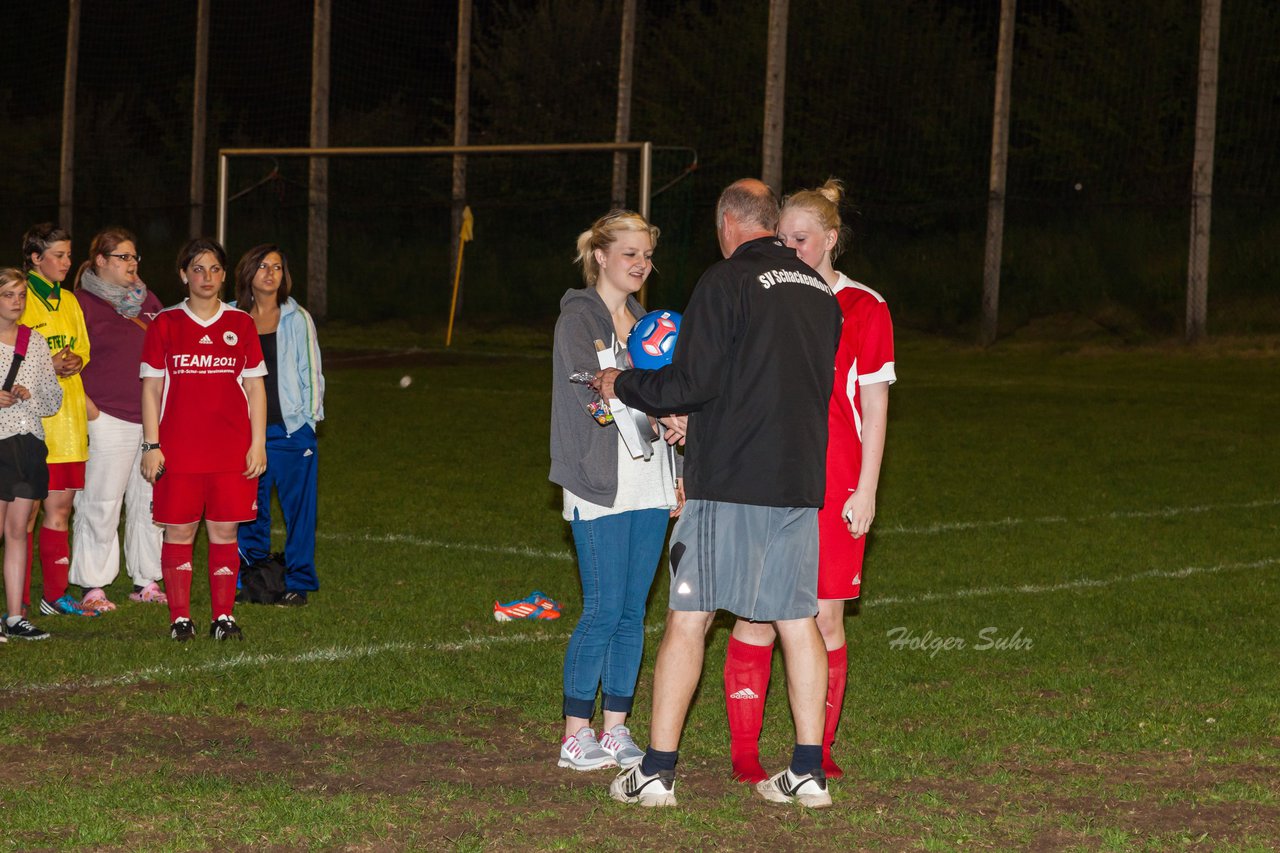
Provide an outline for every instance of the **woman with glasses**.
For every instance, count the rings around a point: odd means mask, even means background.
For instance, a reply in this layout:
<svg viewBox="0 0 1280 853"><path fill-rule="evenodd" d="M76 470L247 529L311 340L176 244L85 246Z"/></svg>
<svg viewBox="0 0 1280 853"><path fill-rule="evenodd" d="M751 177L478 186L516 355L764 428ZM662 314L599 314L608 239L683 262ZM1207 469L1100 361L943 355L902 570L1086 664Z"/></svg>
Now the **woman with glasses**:
<svg viewBox="0 0 1280 853"><path fill-rule="evenodd" d="M23 239L23 263L27 278L27 301L19 323L41 334L49 344L54 369L63 391L62 405L55 415L42 420L48 452L49 482L39 539L43 589L39 610L44 615L98 616L98 610L84 607L68 593L69 571L69 525L75 491L83 489L88 447L85 393L80 373L90 360L90 348L85 319L76 296L61 286L71 268L71 235L64 229L48 222L29 228ZM33 509L32 524L37 516Z"/></svg>
<svg viewBox="0 0 1280 853"><path fill-rule="evenodd" d="M74 540L69 582L86 589L81 606L101 611L116 609L104 590L118 578L120 563L119 526L122 504L126 512L125 539L125 567L133 582L132 601L166 603L160 584L161 533L151 518L152 486L141 475L142 414L139 369L146 329L163 305L138 276L140 259L133 234L121 228L109 228L94 236L88 258L80 268L74 285L94 348L94 360L80 374L85 388L89 446L83 490L75 495Z"/></svg>

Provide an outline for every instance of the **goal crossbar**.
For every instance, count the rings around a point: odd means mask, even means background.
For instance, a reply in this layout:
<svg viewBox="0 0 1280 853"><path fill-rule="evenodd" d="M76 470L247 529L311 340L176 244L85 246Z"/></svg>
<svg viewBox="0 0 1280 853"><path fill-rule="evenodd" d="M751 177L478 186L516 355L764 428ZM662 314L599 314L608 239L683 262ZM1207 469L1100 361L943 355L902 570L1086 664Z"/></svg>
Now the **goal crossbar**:
<svg viewBox="0 0 1280 853"><path fill-rule="evenodd" d="M229 162L232 157L378 157L431 155L454 156L528 154L564 154L598 152L638 152L640 161L638 212L647 220L650 212L651 176L653 143L646 142L631 142L438 146L328 147L219 148L217 211L217 240L225 245L228 204Z"/></svg>

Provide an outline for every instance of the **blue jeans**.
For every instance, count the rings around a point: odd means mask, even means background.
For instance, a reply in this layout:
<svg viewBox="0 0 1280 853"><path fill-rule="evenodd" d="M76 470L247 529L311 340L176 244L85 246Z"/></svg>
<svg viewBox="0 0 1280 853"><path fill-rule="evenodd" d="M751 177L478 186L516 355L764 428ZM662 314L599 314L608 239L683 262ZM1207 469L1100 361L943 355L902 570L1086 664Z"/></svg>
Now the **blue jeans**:
<svg viewBox="0 0 1280 853"><path fill-rule="evenodd" d="M655 576L670 516L666 508L623 512L589 521L571 521L583 591L583 613L569 641L563 667L564 715L591 719L598 687L603 690L603 710L630 713L643 652L645 604Z"/></svg>
<svg viewBox="0 0 1280 853"><path fill-rule="evenodd" d="M271 550L271 498L273 487L278 494L286 532L284 555L286 568L285 586L287 591L310 592L320 589L315 564L317 497L317 438L313 429L306 424L290 435L282 424L272 424L266 430L267 469L258 479L258 513L255 521L240 524L238 531L238 548L244 562L252 563L268 558Z"/></svg>

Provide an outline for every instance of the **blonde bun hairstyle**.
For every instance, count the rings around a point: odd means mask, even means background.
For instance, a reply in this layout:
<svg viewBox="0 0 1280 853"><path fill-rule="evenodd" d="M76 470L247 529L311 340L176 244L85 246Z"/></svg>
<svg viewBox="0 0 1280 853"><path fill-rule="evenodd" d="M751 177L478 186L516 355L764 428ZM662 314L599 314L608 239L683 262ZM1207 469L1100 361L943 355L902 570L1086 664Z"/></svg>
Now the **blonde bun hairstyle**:
<svg viewBox="0 0 1280 853"><path fill-rule="evenodd" d="M600 270L599 263L595 256L597 250L604 252L625 232L644 232L649 234L653 246L656 250L660 229L650 224L642 216L632 211L615 209L596 220L589 229L579 234L576 244L577 252L575 263L581 264L583 277L587 286L594 287L599 279Z"/></svg>
<svg viewBox="0 0 1280 853"><path fill-rule="evenodd" d="M836 243L830 252L833 262L847 246L851 235L850 229L843 224L840 212L840 207L845 195L844 183L833 176L818 188L798 191L786 197L782 205L782 212L792 209L803 210L812 214L824 230L835 230L837 234Z"/></svg>

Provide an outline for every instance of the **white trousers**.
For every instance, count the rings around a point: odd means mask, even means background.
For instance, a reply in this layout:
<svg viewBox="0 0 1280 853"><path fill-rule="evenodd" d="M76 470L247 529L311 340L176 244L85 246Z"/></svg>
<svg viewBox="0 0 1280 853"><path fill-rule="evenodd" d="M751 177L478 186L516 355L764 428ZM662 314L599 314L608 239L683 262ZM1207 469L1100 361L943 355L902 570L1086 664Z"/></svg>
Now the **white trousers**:
<svg viewBox="0 0 1280 853"><path fill-rule="evenodd" d="M83 588L106 587L118 577L120 565L119 528L122 503L126 511L125 550L127 570L135 585L142 586L161 579L160 557L163 529L151 522L152 487L140 474L142 426L119 419L102 412L97 419L88 422L89 452L85 476L85 489L75 493L70 582Z"/></svg>

